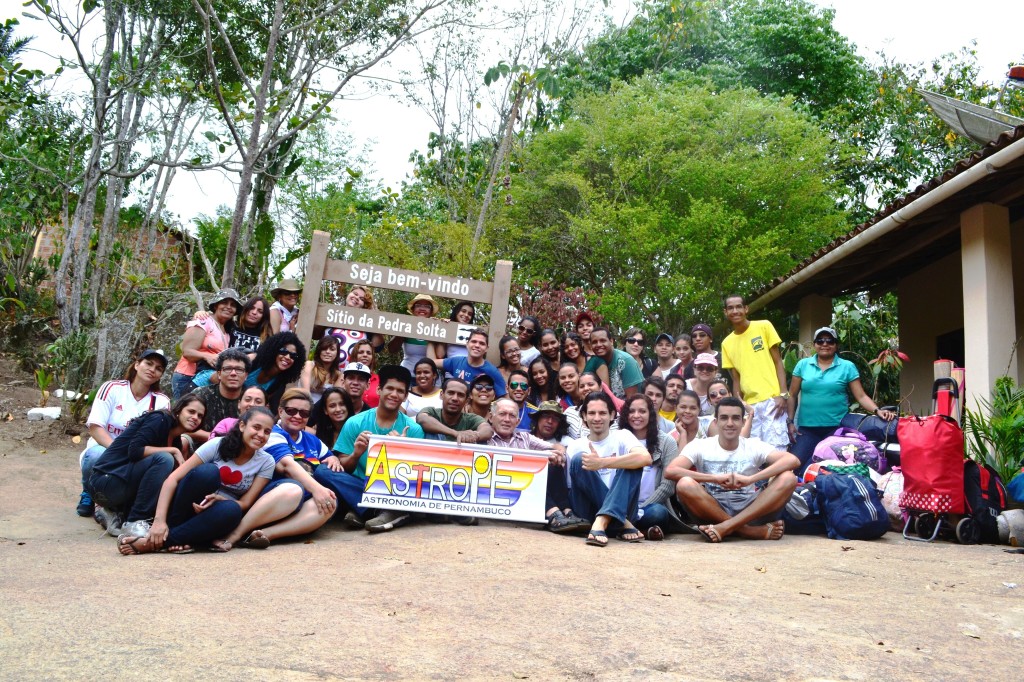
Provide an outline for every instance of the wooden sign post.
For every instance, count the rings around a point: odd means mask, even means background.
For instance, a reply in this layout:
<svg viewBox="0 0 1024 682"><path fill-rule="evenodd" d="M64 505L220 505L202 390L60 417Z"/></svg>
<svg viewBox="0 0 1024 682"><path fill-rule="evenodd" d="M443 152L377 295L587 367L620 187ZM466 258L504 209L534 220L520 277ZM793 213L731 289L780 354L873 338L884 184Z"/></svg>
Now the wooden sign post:
<svg viewBox="0 0 1024 682"><path fill-rule="evenodd" d="M508 306L511 282L512 261L497 260L494 283L406 270L351 261L327 259L330 237L329 233L314 231L301 301L297 335L309 348L314 325L454 344L465 345L470 331L478 325L461 325L456 322L319 302L323 281L340 282L482 303L491 305L488 358L495 366L500 362L498 345L508 322Z"/></svg>

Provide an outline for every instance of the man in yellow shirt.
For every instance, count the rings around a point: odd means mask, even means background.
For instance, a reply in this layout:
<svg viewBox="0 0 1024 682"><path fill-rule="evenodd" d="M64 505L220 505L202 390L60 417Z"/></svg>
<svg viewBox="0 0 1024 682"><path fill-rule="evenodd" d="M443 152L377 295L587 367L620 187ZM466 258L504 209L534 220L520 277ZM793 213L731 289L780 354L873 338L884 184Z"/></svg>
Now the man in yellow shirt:
<svg viewBox="0 0 1024 682"><path fill-rule="evenodd" d="M754 409L751 437L760 439L781 449L789 448L789 439L786 422L787 408L786 375L780 351L781 340L772 324L766 320L751 321L747 317L749 311L742 296L734 295L726 298L724 312L733 329L722 343L722 367L731 371L734 389L741 398Z"/></svg>

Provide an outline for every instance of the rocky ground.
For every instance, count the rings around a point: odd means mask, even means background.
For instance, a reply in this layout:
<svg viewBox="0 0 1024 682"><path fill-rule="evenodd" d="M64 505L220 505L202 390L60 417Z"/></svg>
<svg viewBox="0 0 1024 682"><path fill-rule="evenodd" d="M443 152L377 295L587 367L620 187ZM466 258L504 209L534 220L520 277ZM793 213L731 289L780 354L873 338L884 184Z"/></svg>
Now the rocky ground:
<svg viewBox="0 0 1024 682"><path fill-rule="evenodd" d="M73 514L79 488L77 457L82 448L61 426L25 422L24 410L39 393L17 382L0 361L0 416L10 411L12 420L0 422L0 678L5 679L562 679L747 679L876 680L1020 679L1019 653L1024 645L1024 555L1007 553L1004 547L909 543L894 533L874 542L845 542L789 536L778 542L731 541L711 546L692 534L634 546L614 541L605 549L584 546L583 539L558 537L526 524L481 523L478 527L420 524L378 536L330 525L311 537L262 550L123 557L93 521Z"/></svg>

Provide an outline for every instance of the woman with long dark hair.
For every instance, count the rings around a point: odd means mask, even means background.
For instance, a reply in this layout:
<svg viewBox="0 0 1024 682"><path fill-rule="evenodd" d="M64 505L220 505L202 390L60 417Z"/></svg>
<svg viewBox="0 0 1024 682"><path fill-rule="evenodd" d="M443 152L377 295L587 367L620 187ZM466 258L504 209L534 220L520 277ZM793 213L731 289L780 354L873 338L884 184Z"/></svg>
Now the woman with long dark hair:
<svg viewBox="0 0 1024 682"><path fill-rule="evenodd" d="M584 371L589 356L584 349L584 342L581 336L572 330L563 334L561 341L561 362L571 362L576 365L578 374Z"/></svg>
<svg viewBox="0 0 1024 682"><path fill-rule="evenodd" d="M546 401L556 401L558 397L558 384L557 375L545 357L539 356L530 363L527 372L529 377L530 391L529 402L537 406Z"/></svg>
<svg viewBox="0 0 1024 682"><path fill-rule="evenodd" d="M537 344L541 357L545 358L551 367L556 367L560 364L561 358L561 345L558 337L555 331L551 329L545 329L541 331Z"/></svg>
<svg viewBox="0 0 1024 682"><path fill-rule="evenodd" d="M139 523L137 535L144 535L148 528L146 520L153 518L161 485L174 468L176 461L179 465L185 462L181 448L181 436L197 431L202 425L206 407L205 402L193 394L186 394L169 410L163 409L143 414L132 421L95 462L87 485L98 506L94 517L112 535L120 534L122 517L128 523Z"/></svg>
<svg viewBox="0 0 1024 682"><path fill-rule="evenodd" d="M657 412L650 398L642 394L634 394L625 400L619 419L619 429L630 431L648 451L652 458L651 464L643 468L639 493L639 504L633 524L644 533L647 540L662 540L668 529L677 532L682 522L671 512L671 498L674 493L674 481L663 478L664 470L674 460L678 453L676 442L667 434L659 430Z"/></svg>
<svg viewBox="0 0 1024 682"><path fill-rule="evenodd" d="M518 330L517 340L521 355L521 361L524 366L528 365L535 358L541 353L537 345L542 326L536 317L529 315L525 315L520 319L517 330Z"/></svg>
<svg viewBox="0 0 1024 682"><path fill-rule="evenodd" d="M226 536L239 524L245 513L256 501L274 474L274 459L261 449L266 443L273 427L273 415L266 407L253 407L247 410L224 438L215 438L202 445L191 458L168 477L162 485L153 523L147 534L124 533L118 539L118 549L123 555L140 554L157 551L166 546L170 553L190 553L198 546L210 546L219 551L225 549L217 540Z"/></svg>
<svg viewBox="0 0 1024 682"><path fill-rule="evenodd" d="M314 403L318 402L326 389L341 384L342 376L338 365L339 343L338 338L331 336L324 336L317 342L313 354L313 359L305 362L299 379L298 386L303 389L309 391Z"/></svg>
<svg viewBox="0 0 1024 682"><path fill-rule="evenodd" d="M474 303L469 301L459 301L452 306L449 319L463 326L475 326L476 309ZM452 344L432 343L428 351L427 358L439 358L466 357L468 353L467 346L460 344Z"/></svg>
<svg viewBox="0 0 1024 682"><path fill-rule="evenodd" d="M320 400L313 407L306 431L313 434L328 448L332 448L337 439L346 420L355 413L354 406L351 398L347 392L337 387L332 387L325 390Z"/></svg>

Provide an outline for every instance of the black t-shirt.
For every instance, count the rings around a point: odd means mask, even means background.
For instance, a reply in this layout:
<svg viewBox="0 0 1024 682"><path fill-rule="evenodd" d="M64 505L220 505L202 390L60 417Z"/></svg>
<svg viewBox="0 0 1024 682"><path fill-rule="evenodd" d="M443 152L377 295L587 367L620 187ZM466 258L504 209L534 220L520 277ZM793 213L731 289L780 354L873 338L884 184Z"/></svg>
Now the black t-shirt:
<svg viewBox="0 0 1024 682"><path fill-rule="evenodd" d="M239 418L238 407L239 399L229 399L222 396L217 385L210 385L194 390L193 394L203 399L207 405L204 419L201 429L205 431L210 431L222 420L226 418Z"/></svg>
<svg viewBox="0 0 1024 682"><path fill-rule="evenodd" d="M231 332L230 348L240 348L248 352L254 352L260 347L260 340L259 336L247 333L237 328Z"/></svg>

